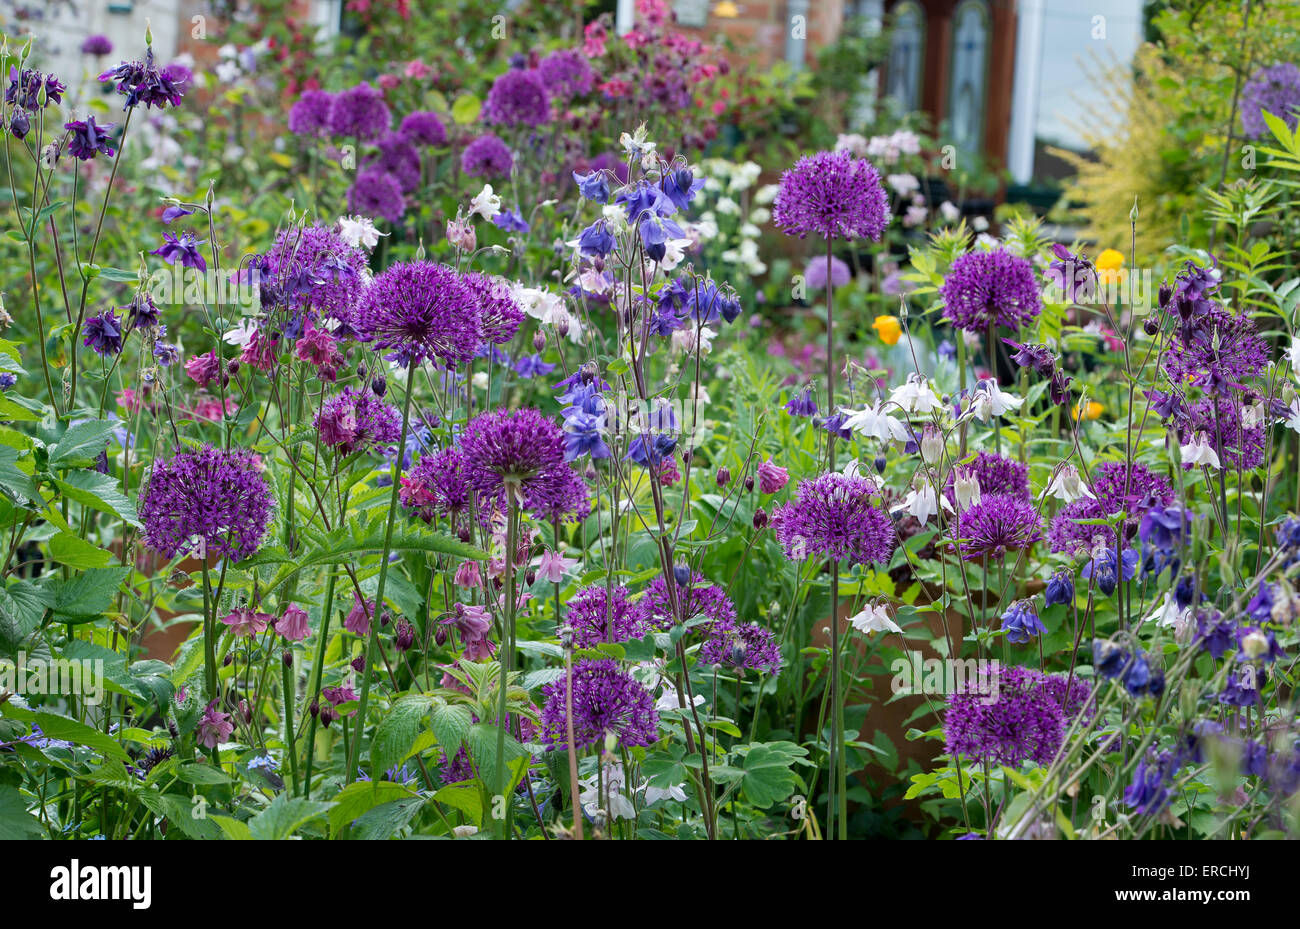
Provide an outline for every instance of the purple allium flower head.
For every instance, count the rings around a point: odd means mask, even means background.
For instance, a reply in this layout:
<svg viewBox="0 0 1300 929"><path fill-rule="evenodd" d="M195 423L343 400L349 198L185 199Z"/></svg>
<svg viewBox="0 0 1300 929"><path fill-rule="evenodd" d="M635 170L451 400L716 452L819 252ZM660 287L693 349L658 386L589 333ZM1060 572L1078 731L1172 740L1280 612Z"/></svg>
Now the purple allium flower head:
<svg viewBox="0 0 1300 929"><path fill-rule="evenodd" d="M984 335L993 326L1002 326L1015 330L1033 321L1041 311L1041 299L1033 268L1029 261L1000 248L989 251L967 252L956 259L940 290L944 305L943 316L957 328Z"/></svg>
<svg viewBox="0 0 1300 929"><path fill-rule="evenodd" d="M1162 358L1163 368L1171 384L1185 387L1189 382L1200 386L1210 393L1220 395L1242 390L1247 381L1262 377L1269 362L1268 343L1257 334L1255 323L1246 313L1236 314L1216 305L1176 330Z"/></svg>
<svg viewBox="0 0 1300 929"><path fill-rule="evenodd" d="M169 265L173 265L179 260L183 266L206 272L206 262L198 247L204 244L204 240L197 240L193 233L187 231L179 235L169 232L163 232L164 242L158 249L153 250L150 254L159 256Z"/></svg>
<svg viewBox="0 0 1300 929"><path fill-rule="evenodd" d="M334 95L326 91L315 89L305 90L291 108L288 117L288 129L296 135L311 137L322 137L328 134L330 116L334 103Z"/></svg>
<svg viewBox="0 0 1300 929"><path fill-rule="evenodd" d="M537 72L544 86L552 98L565 101L590 93L594 83L593 71L587 58L574 49L568 48L559 48L549 54L538 63Z"/></svg>
<svg viewBox="0 0 1300 929"><path fill-rule="evenodd" d="M224 450L207 446L200 450L179 452L170 459L155 458L138 506L145 542L169 559L196 550L202 555L215 553L239 561L256 551L270 522L274 500L259 457L245 450Z"/></svg>
<svg viewBox="0 0 1300 929"><path fill-rule="evenodd" d="M1129 540L1136 534L1141 518L1152 505L1171 505L1176 498L1168 481L1139 463L1133 463L1126 494L1126 468L1121 462L1106 462L1096 466L1091 486L1098 498L1078 498L1062 507L1052 520L1048 534L1048 540L1052 551L1076 554L1091 549L1095 537L1103 539L1113 548L1115 539L1113 531L1105 525L1081 525L1074 520L1104 518L1126 511L1129 517L1124 526L1124 541Z"/></svg>
<svg viewBox="0 0 1300 929"><path fill-rule="evenodd" d="M535 127L548 123L552 117L548 92L541 76L536 71L509 69L496 78L489 92L482 111L481 117L486 124L510 127L524 126Z"/></svg>
<svg viewBox="0 0 1300 929"><path fill-rule="evenodd" d="M577 750L603 742L607 734L617 735L621 747L649 746L658 739L658 717L651 694L643 685L621 670L613 660L583 660L575 665L572 675L572 716ZM566 681L562 679L542 688L546 701L541 712L543 740L549 748L567 748L566 707Z"/></svg>
<svg viewBox="0 0 1300 929"><path fill-rule="evenodd" d="M888 196L882 187L879 172L867 160L854 158L848 151L824 152L802 157L783 174L772 209L774 224L788 235L804 238L811 236L828 240L848 240L867 238L878 241L891 219Z"/></svg>
<svg viewBox="0 0 1300 929"><path fill-rule="evenodd" d="M79 160L90 160L100 154L110 157L114 155L115 151L111 144L110 132L115 126L111 123L101 126L96 125L93 115L88 117L83 121L74 121L66 123L64 128L70 132L67 148L68 153Z"/></svg>
<svg viewBox="0 0 1300 929"><path fill-rule="evenodd" d="M415 144L426 147L442 146L447 143L447 132L440 118L433 111L415 111L406 115L400 125L400 132Z"/></svg>
<svg viewBox="0 0 1300 929"><path fill-rule="evenodd" d="M959 465L949 473L947 492L948 498L955 501L955 474L957 470L973 475L978 479L981 495L1007 495L1027 500L1031 498L1029 487L1028 470L1026 465L1018 461L995 453L979 452L973 461Z"/></svg>
<svg viewBox="0 0 1300 929"><path fill-rule="evenodd" d="M620 585L614 588L612 598L603 583L580 588L566 604L565 621L573 630L574 643L580 648L593 648L602 643L617 643L644 636L647 629L643 612L630 602L628 588Z"/></svg>
<svg viewBox="0 0 1300 929"><path fill-rule="evenodd" d="M334 136L356 138L363 141L374 140L391 127L391 113L383 98L382 92L364 82L356 86L335 95L328 119L329 130Z"/></svg>
<svg viewBox="0 0 1300 929"><path fill-rule="evenodd" d="M1001 559L1008 553L1026 548L1042 538L1042 522L1033 502L1023 497L1006 494L983 494L980 501L969 506L958 515L953 534L958 541L954 544L965 560L988 559L995 562Z"/></svg>
<svg viewBox="0 0 1300 929"><path fill-rule="evenodd" d="M403 193L411 193L419 187L421 179L421 159L415 145L401 132L388 132L375 143L377 150L376 154L363 162L363 169L378 169L386 172L396 179Z"/></svg>
<svg viewBox="0 0 1300 929"><path fill-rule="evenodd" d="M1081 716L1085 723L1091 720L1095 714L1095 707L1092 701L1093 685L1075 676L1064 674L1054 674L1046 676L1041 685L1041 689L1055 700L1061 708L1067 728L1077 717Z"/></svg>
<svg viewBox="0 0 1300 929"><path fill-rule="evenodd" d="M258 268L258 282L264 304L281 303L290 308L312 310L351 326L355 325L356 308L362 292L367 261L361 250L352 246L330 227L315 223L311 226L287 228L280 232Z"/></svg>
<svg viewBox="0 0 1300 929"><path fill-rule="evenodd" d="M483 328L479 301L453 269L440 264L423 261L396 263L375 278L363 294L359 316L360 323L372 338L377 349L391 349L405 363L422 363L434 357L449 362L472 361L483 341Z"/></svg>
<svg viewBox="0 0 1300 929"><path fill-rule="evenodd" d="M515 300L510 287L501 279L477 272L467 272L461 276L461 282L478 302L484 342L496 345L504 345L515 337L525 317L525 313Z"/></svg>
<svg viewBox="0 0 1300 929"><path fill-rule="evenodd" d="M678 607L683 623L701 615L710 621L699 627L706 636L716 630L732 628L736 618L736 609L722 588L712 584L703 574L693 573L685 585L674 582ZM661 630L667 630L676 625L669 585L661 574L651 582L638 604L648 625Z"/></svg>
<svg viewBox="0 0 1300 929"><path fill-rule="evenodd" d="M1050 763L1063 741L1065 730L1065 715L1056 697L1044 689L1045 675L1031 669L1012 666L999 666L980 676L973 684L965 684L951 697L944 721L947 753L961 755L977 762L1016 767L1027 760L1043 765Z"/></svg>
<svg viewBox="0 0 1300 929"><path fill-rule="evenodd" d="M469 511L470 491L463 474L463 456L457 447L449 447L435 453L421 456L409 473L402 476L399 494L402 505L412 510L427 523L437 516L448 517L457 526Z"/></svg>
<svg viewBox="0 0 1300 929"><path fill-rule="evenodd" d="M511 170L515 164L515 158L509 146L492 133L486 133L479 136L465 147L465 151L460 153L460 170L474 178L499 178L510 177Z"/></svg>
<svg viewBox="0 0 1300 929"><path fill-rule="evenodd" d="M567 464L541 475L527 487L522 508L537 520L546 523L578 521L585 519L592 511L590 493L582 475L574 468Z"/></svg>
<svg viewBox="0 0 1300 929"><path fill-rule="evenodd" d="M1266 111L1283 120L1289 129L1294 130L1300 117L1300 68L1288 62L1258 69L1242 87L1240 110L1240 115L1243 132L1249 139L1272 138L1262 114Z"/></svg>
<svg viewBox="0 0 1300 929"><path fill-rule="evenodd" d="M469 421L461 435L460 448L464 458L464 472L467 483L482 500L494 502L503 509L508 505L507 493L512 493L524 507L543 505L550 495L571 493L562 470L572 470L564 461L564 436L558 425L532 407L516 410L501 409L481 414Z"/></svg>
<svg viewBox="0 0 1300 929"><path fill-rule="evenodd" d="M715 627L702 645L699 655L699 662L704 665L718 665L735 670L755 669L770 674L779 673L783 663L780 647L772 631L756 623L746 623L727 627Z"/></svg>
<svg viewBox="0 0 1300 929"><path fill-rule="evenodd" d="M400 181L391 174L378 167L369 167L358 173L348 193L349 209L364 216L383 218L394 224L400 222L406 210L407 205Z"/></svg>
<svg viewBox="0 0 1300 929"><path fill-rule="evenodd" d="M80 49L81 53L97 56L102 56L111 54L113 47L111 40L106 36L101 34L95 34L87 37L81 44Z"/></svg>
<svg viewBox="0 0 1300 929"><path fill-rule="evenodd" d="M847 558L853 564L888 564L896 546L896 535L892 521L880 503L882 499L871 482L860 476L830 472L798 483L795 499L772 511L771 524L788 558L801 561L811 557Z"/></svg>
<svg viewBox="0 0 1300 929"><path fill-rule="evenodd" d="M396 408L384 403L368 389L347 386L341 393L325 401L316 416L315 423L322 442L345 456L361 450L377 451L398 441L401 434L401 414Z"/></svg>
<svg viewBox="0 0 1300 929"><path fill-rule="evenodd" d="M121 351L123 344L123 329L120 321L111 309L88 319L85 324L83 345L91 347L96 353L103 355L117 355Z"/></svg>
<svg viewBox="0 0 1300 929"><path fill-rule="evenodd" d="M842 260L832 256L829 261L830 273L827 274L828 259L826 255L818 255L809 260L805 269L805 282L807 287L813 290L822 290L826 289L828 278L835 288L845 287L851 282L851 271L848 265Z"/></svg>
<svg viewBox="0 0 1300 929"><path fill-rule="evenodd" d="M169 105L174 107L180 104L188 85L188 75L180 75L166 69L159 70L155 62L152 47L147 47L144 59L139 61L124 62L100 75L98 79L102 82L116 82L116 92L126 97L123 109L130 109L142 103L148 108L155 107L162 109Z"/></svg>

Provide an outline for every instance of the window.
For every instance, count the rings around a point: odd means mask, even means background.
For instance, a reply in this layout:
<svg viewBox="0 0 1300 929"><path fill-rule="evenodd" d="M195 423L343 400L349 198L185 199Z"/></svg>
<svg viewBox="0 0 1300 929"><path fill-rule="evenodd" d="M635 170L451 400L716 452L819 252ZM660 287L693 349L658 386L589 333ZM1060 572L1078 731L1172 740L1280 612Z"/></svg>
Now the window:
<svg viewBox="0 0 1300 929"><path fill-rule="evenodd" d="M953 42L947 112L950 138L959 149L969 152L980 152L986 105L989 32L989 13L984 0L962 0L955 10L953 18Z"/></svg>
<svg viewBox="0 0 1300 929"><path fill-rule="evenodd" d="M893 25L891 34L886 94L901 113L918 109L920 101L924 46L924 11L914 0L906 0L895 6L892 12Z"/></svg>

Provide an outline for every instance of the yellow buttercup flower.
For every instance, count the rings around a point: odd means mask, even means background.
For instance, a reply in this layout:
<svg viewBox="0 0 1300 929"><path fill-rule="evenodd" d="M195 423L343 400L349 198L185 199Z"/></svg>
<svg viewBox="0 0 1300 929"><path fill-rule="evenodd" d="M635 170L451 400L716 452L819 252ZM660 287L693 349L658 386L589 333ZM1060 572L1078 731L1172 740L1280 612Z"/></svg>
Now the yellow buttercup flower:
<svg viewBox="0 0 1300 929"><path fill-rule="evenodd" d="M1107 248L1098 255L1094 263L1098 278L1103 284L1124 279L1126 273L1124 269L1125 257L1122 253L1115 249Z"/></svg>
<svg viewBox="0 0 1300 929"><path fill-rule="evenodd" d="M1095 420L1099 418L1104 411L1104 406L1099 402L1094 400L1087 403L1086 407L1082 412L1082 418L1086 420ZM1080 406L1077 403L1073 408L1073 415L1075 420L1079 420L1081 416Z"/></svg>
<svg viewBox="0 0 1300 929"><path fill-rule="evenodd" d="M890 315L876 316L871 327L877 330L882 341L888 345L894 345L900 340L902 329L898 318Z"/></svg>
<svg viewBox="0 0 1300 929"><path fill-rule="evenodd" d="M713 12L715 16L723 18L737 18L740 14L740 10L736 4L730 0L721 0L715 7Z"/></svg>

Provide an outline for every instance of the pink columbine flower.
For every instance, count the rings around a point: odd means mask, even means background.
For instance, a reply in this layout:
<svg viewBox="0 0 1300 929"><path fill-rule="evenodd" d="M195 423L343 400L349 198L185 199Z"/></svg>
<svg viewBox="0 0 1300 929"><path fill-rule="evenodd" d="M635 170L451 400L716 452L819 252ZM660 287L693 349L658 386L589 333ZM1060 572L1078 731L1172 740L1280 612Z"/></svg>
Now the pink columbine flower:
<svg viewBox="0 0 1300 929"><path fill-rule="evenodd" d="M781 490L788 482L788 470L776 465L769 459L758 466L757 471L760 493L765 494L773 494Z"/></svg>
<svg viewBox="0 0 1300 929"><path fill-rule="evenodd" d="M299 641L306 638L310 631L307 612L300 606L296 604L290 604L285 608L284 612L275 625L276 632L289 641Z"/></svg>
<svg viewBox="0 0 1300 929"><path fill-rule="evenodd" d="M216 709L216 699L207 706L199 724L197 737L200 744L211 750L215 749L222 742L227 740L233 732L234 727L229 714L221 712Z"/></svg>
<svg viewBox="0 0 1300 929"><path fill-rule="evenodd" d="M230 627L235 636L253 637L264 632L275 619L272 615L255 611L249 607L240 607L221 619L222 623Z"/></svg>

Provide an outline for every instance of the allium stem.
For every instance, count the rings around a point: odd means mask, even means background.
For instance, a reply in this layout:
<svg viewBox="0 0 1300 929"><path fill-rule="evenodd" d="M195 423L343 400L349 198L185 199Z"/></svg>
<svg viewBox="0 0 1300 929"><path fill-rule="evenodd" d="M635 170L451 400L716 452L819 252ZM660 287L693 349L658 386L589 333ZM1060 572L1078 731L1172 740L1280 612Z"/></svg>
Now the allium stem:
<svg viewBox="0 0 1300 929"><path fill-rule="evenodd" d="M839 570L838 560L832 560L831 565L831 658L832 704L835 772L834 773L836 788L832 793L837 809L838 839L847 841L847 767L846 763L842 684L840 670L840 649L838 620Z"/></svg>
<svg viewBox="0 0 1300 929"><path fill-rule="evenodd" d="M412 397L414 390L416 361L413 357L407 367L406 390L404 395L401 433L392 468L392 489L376 594L366 647L363 657L362 683L358 699L356 736L350 748L344 786L355 782L370 689L372 658L376 648L391 549L396 514L399 508L400 477L404 461ZM372 772L376 776L381 772Z"/></svg>
<svg viewBox="0 0 1300 929"><path fill-rule="evenodd" d="M502 640L500 644L498 684L499 694L497 726L497 744L494 792L495 796L504 797L506 783L504 759L507 724L507 698L508 676L512 664L515 645L515 585L517 569L514 563L517 540L519 515L517 495L513 489L507 488L507 523L506 548L504 560L506 576L505 591L505 617ZM511 838L511 805L507 799L505 818L499 821L502 825L502 838Z"/></svg>

